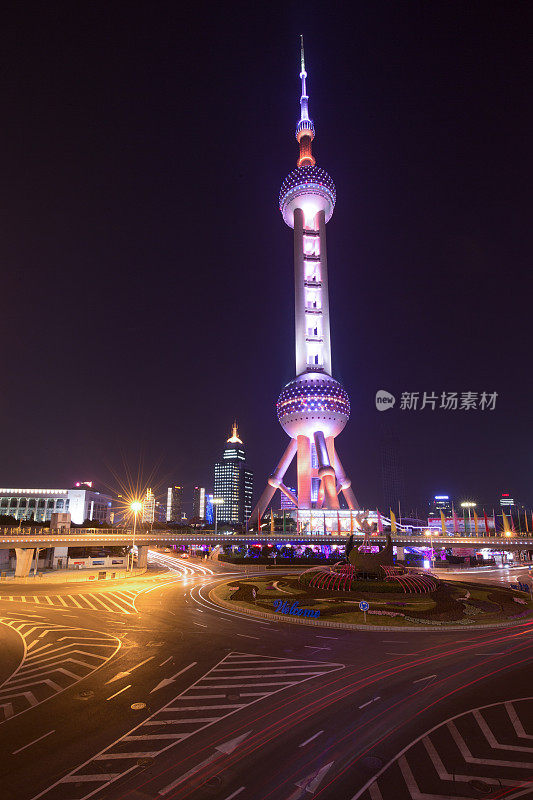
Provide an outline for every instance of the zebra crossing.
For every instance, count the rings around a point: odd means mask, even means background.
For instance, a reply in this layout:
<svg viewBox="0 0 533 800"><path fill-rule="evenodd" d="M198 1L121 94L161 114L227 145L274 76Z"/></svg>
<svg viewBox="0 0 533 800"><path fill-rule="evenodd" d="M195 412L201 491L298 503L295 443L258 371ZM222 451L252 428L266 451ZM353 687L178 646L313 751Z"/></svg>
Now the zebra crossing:
<svg viewBox="0 0 533 800"><path fill-rule="evenodd" d="M499 702L465 712L445 721L414 741L378 773L352 800L466 800L473 797L505 797L505 799L533 797L533 696L506 702Z"/></svg>
<svg viewBox="0 0 533 800"><path fill-rule="evenodd" d="M32 799L63 800L68 793L69 800L83 800L98 793L146 763L145 759L153 759L186 739L250 705L303 682L344 668L343 664L255 655L237 652L231 652L200 678L165 705L119 739Z"/></svg>
<svg viewBox="0 0 533 800"><path fill-rule="evenodd" d="M8 595L0 596L0 601L17 602L44 606L49 609L51 607L62 609L66 608L87 611L104 611L112 613L129 614L137 613L134 604L135 599L142 589L135 590L91 592L85 592L77 594L37 595Z"/></svg>
<svg viewBox="0 0 533 800"><path fill-rule="evenodd" d="M112 635L32 620L0 618L1 623L17 631L24 641L24 655L20 665L0 687L0 724L13 717L47 700L78 682L100 667L116 653L120 646L120 641Z"/></svg>

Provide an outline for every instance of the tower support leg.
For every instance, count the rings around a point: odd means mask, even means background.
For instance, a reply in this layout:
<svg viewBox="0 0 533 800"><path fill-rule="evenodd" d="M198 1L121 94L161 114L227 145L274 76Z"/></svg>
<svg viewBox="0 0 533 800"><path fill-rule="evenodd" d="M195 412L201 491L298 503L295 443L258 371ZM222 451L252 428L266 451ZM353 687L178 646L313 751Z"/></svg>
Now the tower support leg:
<svg viewBox="0 0 533 800"><path fill-rule="evenodd" d="M297 440L291 439L288 444L284 453L272 475L269 479L268 483L250 516L248 521L251 525L255 524L258 517L261 518L272 499L277 488L281 486L285 474L292 461L297 450Z"/></svg>
<svg viewBox="0 0 533 800"><path fill-rule="evenodd" d="M314 433L314 437L319 467L318 473L324 490L324 495L326 508L331 509L340 509L336 486L335 470L331 465L324 435L322 431L318 431Z"/></svg>
<svg viewBox="0 0 533 800"><path fill-rule="evenodd" d="M340 485L340 488L343 493L349 509L352 510L359 510L360 507L353 491L351 488L351 480L347 477L337 452L335 449L335 457L334 461L336 474Z"/></svg>

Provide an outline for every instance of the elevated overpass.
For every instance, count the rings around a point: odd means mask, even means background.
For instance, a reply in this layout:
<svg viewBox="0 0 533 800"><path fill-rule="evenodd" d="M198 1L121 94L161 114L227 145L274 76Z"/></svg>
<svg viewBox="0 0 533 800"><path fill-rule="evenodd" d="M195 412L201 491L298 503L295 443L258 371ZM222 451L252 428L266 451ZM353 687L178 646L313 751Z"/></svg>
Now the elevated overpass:
<svg viewBox="0 0 533 800"><path fill-rule="evenodd" d="M145 566L148 546L203 546L255 544L288 544L343 545L348 537L331 534L263 533L259 534L247 533L235 534L205 530L195 533L178 533L169 530L139 531L133 538L133 531L125 528L103 529L72 529L68 532L43 529L0 528L0 549L15 549L17 558L16 575L21 577L28 576L35 550L59 547L131 547L134 543L139 549L138 566ZM506 536L428 536L418 533L400 531L392 538L395 546L429 546L431 541L434 548L487 548L510 551L533 550L533 534ZM373 545L386 545L386 535L375 535L370 538ZM364 539L361 534L356 536L356 541Z"/></svg>

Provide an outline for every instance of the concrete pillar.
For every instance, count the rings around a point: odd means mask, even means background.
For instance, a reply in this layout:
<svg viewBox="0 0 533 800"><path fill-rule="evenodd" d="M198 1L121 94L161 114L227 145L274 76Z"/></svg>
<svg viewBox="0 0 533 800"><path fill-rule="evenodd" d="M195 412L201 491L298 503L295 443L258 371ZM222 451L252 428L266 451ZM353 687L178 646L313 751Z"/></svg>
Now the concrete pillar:
<svg viewBox="0 0 533 800"><path fill-rule="evenodd" d="M143 569L147 567L147 556L149 547L146 545L144 546L138 546L137 568Z"/></svg>
<svg viewBox="0 0 533 800"><path fill-rule="evenodd" d="M16 562L15 577L26 577L29 575L34 554L34 548L15 548L16 558Z"/></svg>

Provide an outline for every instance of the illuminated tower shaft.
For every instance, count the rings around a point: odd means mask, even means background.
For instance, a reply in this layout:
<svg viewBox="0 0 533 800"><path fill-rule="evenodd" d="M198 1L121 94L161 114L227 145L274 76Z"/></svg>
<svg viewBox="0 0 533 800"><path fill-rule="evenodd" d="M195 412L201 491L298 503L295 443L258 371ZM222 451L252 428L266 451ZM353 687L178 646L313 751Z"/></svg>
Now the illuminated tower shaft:
<svg viewBox="0 0 533 800"><path fill-rule="evenodd" d="M294 230L295 322L296 378L284 387L277 402L278 419L291 440L251 516L251 522L262 515L278 487L299 509L321 508L339 509L339 494L343 492L349 509L357 509L358 505L335 448L335 438L343 429L349 419L350 407L348 396L341 384L332 377L326 231L326 225L333 213L336 198L335 187L331 177L315 163L311 145L315 135L314 124L309 117L304 56L302 41L300 78L301 82L300 118L296 128L296 136L299 146L297 166L283 182L280 193L280 209L286 224ZM284 485L283 478L295 455L297 459L298 491L297 497Z"/></svg>

